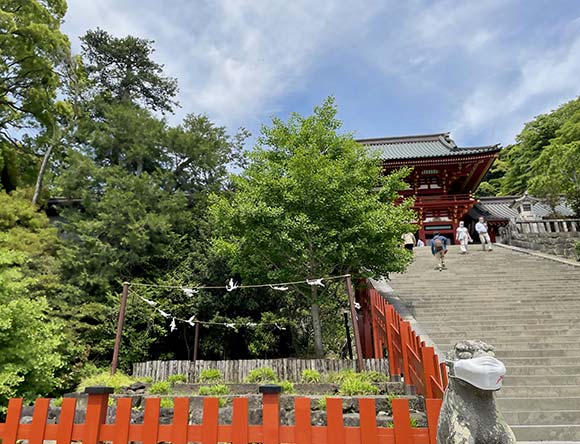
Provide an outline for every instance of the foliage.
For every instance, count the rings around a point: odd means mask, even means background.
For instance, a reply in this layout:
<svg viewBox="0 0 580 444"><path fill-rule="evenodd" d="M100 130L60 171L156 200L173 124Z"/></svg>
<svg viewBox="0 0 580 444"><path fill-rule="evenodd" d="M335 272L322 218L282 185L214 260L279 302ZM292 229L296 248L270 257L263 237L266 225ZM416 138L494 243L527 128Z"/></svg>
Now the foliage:
<svg viewBox="0 0 580 444"><path fill-rule="evenodd" d="M177 92L177 80L163 76L163 66L154 62L151 58L153 52L152 41L130 36L123 38L115 38L102 29L88 31L81 39L83 54L86 61L86 68L90 79L94 81L101 94L111 95L115 101L141 102L155 110L171 111L175 103L173 99Z"/></svg>
<svg viewBox="0 0 580 444"><path fill-rule="evenodd" d="M17 0L3 0L0 9L0 68L0 171L4 188L10 191L18 184L17 174L12 174L10 179L4 174L12 172L6 167L18 165L7 155L9 146L16 151L16 157L30 156L30 152L18 139L25 135L27 128L41 129L55 126L54 116L57 105L56 97L59 80L56 68L69 54L69 40L59 29L66 11L66 0L31 0L24 2Z"/></svg>
<svg viewBox="0 0 580 444"><path fill-rule="evenodd" d="M318 410L326 410L327 401L327 397L329 396L324 396L317 399L317 406Z"/></svg>
<svg viewBox="0 0 580 444"><path fill-rule="evenodd" d="M374 371L363 371L358 374L360 378L360 379L373 383L380 383L387 382L389 381L389 377L385 374L380 372Z"/></svg>
<svg viewBox="0 0 580 444"><path fill-rule="evenodd" d="M169 384L183 383L187 383L187 376L183 374L173 374L175 375L171 375L167 378L167 382L171 383Z"/></svg>
<svg viewBox="0 0 580 444"><path fill-rule="evenodd" d="M109 370L105 370L97 374L82 379L76 390L78 392L83 392L87 387L98 386L105 386L114 388L114 393L122 393L124 389L137 381L137 380L117 370L115 375L111 376Z"/></svg>
<svg viewBox="0 0 580 444"><path fill-rule="evenodd" d="M172 409L174 406L174 399L172 398L161 398L160 401L160 406L161 408Z"/></svg>
<svg viewBox="0 0 580 444"><path fill-rule="evenodd" d="M200 372L199 381L202 383L216 383L222 381L223 377L221 373L218 369L206 369Z"/></svg>
<svg viewBox="0 0 580 444"><path fill-rule="evenodd" d="M525 125L523 130L516 138L516 144L508 148L502 157L506 165L500 165L501 169L505 171L505 176L500 178L502 194L520 194L529 189L532 194L544 198L553 206L558 203L562 194L566 197L577 213L580 208L580 179L577 172L580 164L580 97L561 106L552 112L539 116Z"/></svg>
<svg viewBox="0 0 580 444"><path fill-rule="evenodd" d="M54 256L58 248L58 241L55 230L49 226L47 218L36 211L29 201L14 193L10 195L0 191L0 405L5 405L8 398L15 397L33 398L39 395L48 395L67 385L67 373L74 373L65 369L68 356L76 351L75 346L67 342L67 332L63 323L53 316L47 299L51 287L57 284L54 272Z"/></svg>
<svg viewBox="0 0 580 444"><path fill-rule="evenodd" d="M327 373L324 377L324 381L328 383L335 384L341 384L345 379L350 378L358 378L357 374L354 370L346 369L348 370L343 370L336 372L331 372Z"/></svg>
<svg viewBox="0 0 580 444"><path fill-rule="evenodd" d="M275 118L272 127L263 127L257 146L249 155L249 167L241 174L232 178L236 192L231 199L215 196L211 210L216 231L214 250L225 258L232 269L248 283L260 280L285 281L348 273L385 275L389 272L404 270L411 257L399 247L400 234L410 229L409 222L413 219L409 201L395 206L399 191L405 186L403 180L409 171L403 170L382 178L378 158L371 155L348 134L337 134L341 124L336 118L337 110L331 97L314 110L314 115L306 118L294 113L287 123ZM303 316L305 307L310 307L316 356L323 355L322 336L319 312L321 303L328 295L327 288L293 286L292 293L297 308L292 312Z"/></svg>
<svg viewBox="0 0 580 444"><path fill-rule="evenodd" d="M165 395L169 394L171 388L171 384L173 384L169 381L159 381L154 383L149 387L148 391L150 394L159 395Z"/></svg>
<svg viewBox="0 0 580 444"><path fill-rule="evenodd" d="M285 380L281 381L279 383L280 387L281 385L282 391L283 393L287 394L291 394L295 393L294 385L291 381Z"/></svg>
<svg viewBox="0 0 580 444"><path fill-rule="evenodd" d="M575 247L576 257L579 262L580 260L580 241L576 241L575 243Z"/></svg>
<svg viewBox="0 0 580 444"><path fill-rule="evenodd" d="M301 379L303 383L319 383L321 379L321 376L319 372L315 370L311 369L306 369L302 371Z"/></svg>
<svg viewBox="0 0 580 444"><path fill-rule="evenodd" d="M251 371L246 379L248 383L260 384L269 383L278 383L278 378L274 370L268 367L261 367Z"/></svg>
<svg viewBox="0 0 580 444"><path fill-rule="evenodd" d="M215 396L226 395L230 393L228 386L221 384L217 384L209 386L204 386L200 387L198 392L200 396Z"/></svg>
<svg viewBox="0 0 580 444"><path fill-rule="evenodd" d="M370 382L363 380L360 378L347 377L341 384L339 390L339 394L343 396L368 395L377 395L379 392L378 388Z"/></svg>

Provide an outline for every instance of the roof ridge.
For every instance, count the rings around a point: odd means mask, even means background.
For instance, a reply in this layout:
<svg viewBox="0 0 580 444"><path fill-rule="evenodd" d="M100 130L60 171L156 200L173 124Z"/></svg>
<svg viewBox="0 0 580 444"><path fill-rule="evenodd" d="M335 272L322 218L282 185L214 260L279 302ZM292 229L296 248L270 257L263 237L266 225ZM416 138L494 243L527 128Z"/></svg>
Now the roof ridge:
<svg viewBox="0 0 580 444"><path fill-rule="evenodd" d="M400 136L395 136L372 138L356 139L357 142L385 142L390 143L401 142L422 141L431 140L436 141L443 137L445 140L450 139L448 131L443 133L423 134L416 135Z"/></svg>

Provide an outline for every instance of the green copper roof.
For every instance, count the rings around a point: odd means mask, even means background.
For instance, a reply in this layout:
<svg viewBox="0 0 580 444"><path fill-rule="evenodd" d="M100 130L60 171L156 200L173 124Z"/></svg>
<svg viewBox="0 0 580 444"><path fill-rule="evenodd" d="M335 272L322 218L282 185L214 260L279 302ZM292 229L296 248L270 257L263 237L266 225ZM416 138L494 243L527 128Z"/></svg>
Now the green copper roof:
<svg viewBox="0 0 580 444"><path fill-rule="evenodd" d="M451 156L472 155L474 154L499 151L500 147L498 145L477 147L458 147L453 140L449 137L449 133L442 133L438 134L422 135L399 137L393 137L370 139L364 139L358 140L358 142L378 152L383 160L423 158Z"/></svg>

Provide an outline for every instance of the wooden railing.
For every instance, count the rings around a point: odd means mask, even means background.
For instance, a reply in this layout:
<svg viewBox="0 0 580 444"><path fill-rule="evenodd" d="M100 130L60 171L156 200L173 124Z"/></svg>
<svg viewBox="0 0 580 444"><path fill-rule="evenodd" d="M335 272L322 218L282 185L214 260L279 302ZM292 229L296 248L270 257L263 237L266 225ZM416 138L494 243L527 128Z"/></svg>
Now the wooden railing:
<svg viewBox="0 0 580 444"><path fill-rule="evenodd" d="M355 427L344 426L342 399L328 398L326 405L326 425L313 427L311 417L311 400L307 398L295 398L294 425L280 425L280 402L278 393L263 393L262 425L249 425L249 398L234 398L231 424L219 424L219 400L215 398L204 398L202 424L190 424L189 398L175 398L172 424L160 424L160 398L146 398L143 423L131 423L132 400L128 398L118 399L114 423L107 423L108 392L95 390L89 394L84 424L75 423L76 398L67 398L63 400L58 424L47 424L50 399L37 399L31 424L20 424L23 401L19 399L10 400L5 423L0 424L0 438L3 444L15 444L23 440L30 444L42 444L47 441L63 444L81 441L85 444L95 444L104 441L120 444L139 441L143 444L156 444L160 442L170 442L174 444L185 444L192 442L207 444L225 443L242 444L254 443L275 444L283 443L314 444L436 444L436 433L441 401L437 399L426 399L427 428L411 428L409 407L407 399L392 399L393 428L377 426L375 401L371 398L359 398L360 425Z"/></svg>
<svg viewBox="0 0 580 444"><path fill-rule="evenodd" d="M392 377L401 376L407 385L415 387L417 393L422 395L426 398L433 398L442 399L447 383L447 371L444 363L440 363L433 347L427 347L411 327L410 322L403 320L393 307L375 289L367 288L366 295L370 301L370 315L372 327L372 335L374 358L383 359L386 349L389 359L389 372Z"/></svg>

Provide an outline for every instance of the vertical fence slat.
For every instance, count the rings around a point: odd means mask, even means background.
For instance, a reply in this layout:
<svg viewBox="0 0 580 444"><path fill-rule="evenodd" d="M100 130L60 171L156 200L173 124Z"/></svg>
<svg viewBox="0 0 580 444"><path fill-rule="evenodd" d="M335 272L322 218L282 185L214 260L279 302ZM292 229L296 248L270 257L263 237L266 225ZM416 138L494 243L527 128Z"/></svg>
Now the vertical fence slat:
<svg viewBox="0 0 580 444"><path fill-rule="evenodd" d="M2 444L15 444L18 438L18 434L20 423L20 418L23 401L20 397L16 399L10 399L8 407L4 430L4 435L2 440Z"/></svg>
<svg viewBox="0 0 580 444"><path fill-rule="evenodd" d="M311 406L311 402L310 398L295 398L295 440L296 444L312 444Z"/></svg>
<svg viewBox="0 0 580 444"><path fill-rule="evenodd" d="M145 403L145 409L143 427L143 444L156 444L158 441L160 409L160 398L146 398Z"/></svg>
<svg viewBox="0 0 580 444"><path fill-rule="evenodd" d="M205 398L203 404L202 440L202 444L217 444L218 428L218 422L219 398Z"/></svg>
<svg viewBox="0 0 580 444"><path fill-rule="evenodd" d="M376 418L376 407L374 399L365 398L358 398L360 419L361 444L378 444L378 438Z"/></svg>
<svg viewBox="0 0 580 444"><path fill-rule="evenodd" d="M262 427L263 433L263 444L279 444L280 411L279 393L264 393L262 401L263 409L263 423Z"/></svg>
<svg viewBox="0 0 580 444"><path fill-rule="evenodd" d="M412 443L412 429L410 423L410 417L408 399L393 399L392 404L395 440L395 444L407 444Z"/></svg>
<svg viewBox="0 0 580 444"><path fill-rule="evenodd" d="M327 442L330 444L345 444L345 434L342 410L342 399L332 398L327 398L326 404L327 410Z"/></svg>
<svg viewBox="0 0 580 444"><path fill-rule="evenodd" d="M124 444L128 443L129 439L129 430L131 418L131 414L132 400L129 398L124 398L120 399L117 399L117 404L114 433L114 437L113 444Z"/></svg>
<svg viewBox="0 0 580 444"><path fill-rule="evenodd" d="M76 398L64 398L62 403L59 421L57 430L56 439L56 444L70 444L72 440L72 432L74 424L75 413L76 405Z"/></svg>
<svg viewBox="0 0 580 444"><path fill-rule="evenodd" d="M243 398L235 398L233 402L232 427L233 431L233 439L232 444L248 444L249 418L249 399L245 397Z"/></svg>
<svg viewBox="0 0 580 444"><path fill-rule="evenodd" d="M186 444L187 442L189 415L189 398L174 398L174 407L172 427L172 444Z"/></svg>
<svg viewBox="0 0 580 444"><path fill-rule="evenodd" d="M437 444L437 431L438 423L442 401L441 399L426 399L426 409L428 429L429 439L429 444Z"/></svg>
<svg viewBox="0 0 580 444"><path fill-rule="evenodd" d="M31 433L29 439L29 444L43 444L44 438L46 431L48 412L50 399L38 399L35 401L34 410L32 424L32 428Z"/></svg>
<svg viewBox="0 0 580 444"><path fill-rule="evenodd" d="M105 423L108 403L109 395L105 393L89 394L87 403L85 423L85 436L82 444L98 444L100 440L99 438L101 426Z"/></svg>

